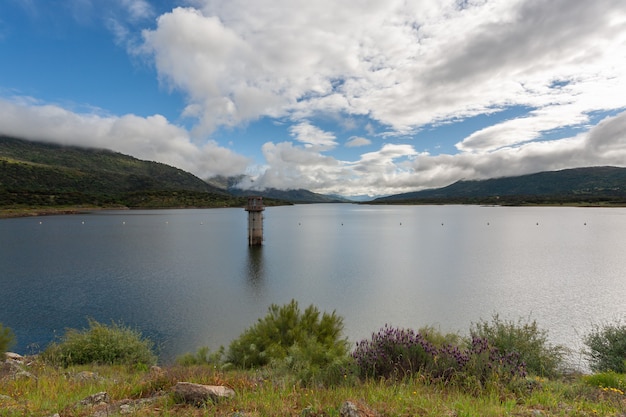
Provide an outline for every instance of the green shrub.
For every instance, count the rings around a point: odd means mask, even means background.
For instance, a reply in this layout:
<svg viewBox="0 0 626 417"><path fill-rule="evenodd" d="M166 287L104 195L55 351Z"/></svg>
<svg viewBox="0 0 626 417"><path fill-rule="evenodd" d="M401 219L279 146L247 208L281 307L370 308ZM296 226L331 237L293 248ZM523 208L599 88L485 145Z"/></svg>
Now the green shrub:
<svg viewBox="0 0 626 417"><path fill-rule="evenodd" d="M599 372L613 371L619 373L626 373L626 325L619 322L615 324L594 325L592 331L584 337L584 343L588 348L584 353L588 359L592 371Z"/></svg>
<svg viewBox="0 0 626 417"><path fill-rule="evenodd" d="M524 322L520 319L516 322L503 320L495 313L490 322L483 320L472 325L470 332L472 338L483 338L489 341L490 345L496 348L503 354L513 354L518 355L520 360L524 363L529 374L546 377L553 377L559 374L563 367L567 349L560 345L549 345L547 331L540 329L535 320Z"/></svg>
<svg viewBox="0 0 626 417"><path fill-rule="evenodd" d="M245 368L252 368L266 365L273 361L282 360L289 356L290 349L298 349L306 358L306 362L313 366L323 367L330 362L332 357L341 356L346 356L348 352L348 341L342 337L343 327L343 319L334 312L320 314L319 310L313 305L309 306L305 311L301 312L296 301L292 300L289 304L281 306L273 304L269 307L267 315L256 323L230 344L227 355L227 361L238 367ZM313 346L308 350L307 345Z"/></svg>
<svg viewBox="0 0 626 417"><path fill-rule="evenodd" d="M355 361L342 350L338 351L330 350L312 338L307 342L293 345L289 349L285 358L271 361L268 366L273 374L281 377L291 385L298 384L302 386L322 386L326 387L342 385L350 385L355 383L357 379L357 371Z"/></svg>
<svg viewBox="0 0 626 417"><path fill-rule="evenodd" d="M0 322L0 359L4 358L4 354L13 346L15 342L15 338L14 334L10 328L4 326Z"/></svg>
<svg viewBox="0 0 626 417"><path fill-rule="evenodd" d="M152 341L143 338L139 332L119 324L105 325L89 319L89 328L81 331L69 329L61 339L60 343L51 343L42 354L43 359L47 362L64 367L83 364L92 364L111 365L115 364L132 365L150 365L155 364L157 359L152 350Z"/></svg>
<svg viewBox="0 0 626 417"><path fill-rule="evenodd" d="M191 353L188 353L176 358L176 362L180 365L185 366L206 365L219 366L222 364L225 351L223 346L216 351L212 353L208 347L204 346L199 349L195 354Z"/></svg>

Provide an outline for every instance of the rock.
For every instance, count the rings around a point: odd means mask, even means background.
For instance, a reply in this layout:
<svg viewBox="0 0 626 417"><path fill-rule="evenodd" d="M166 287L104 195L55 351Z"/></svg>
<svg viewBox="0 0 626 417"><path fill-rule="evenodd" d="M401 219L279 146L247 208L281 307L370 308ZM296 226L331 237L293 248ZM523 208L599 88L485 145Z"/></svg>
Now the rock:
<svg viewBox="0 0 626 417"><path fill-rule="evenodd" d="M22 379L37 379L34 375L29 372L22 369L21 363L15 360L11 359L7 359L6 361L0 363L0 379L4 379L6 378L15 380Z"/></svg>
<svg viewBox="0 0 626 417"><path fill-rule="evenodd" d="M13 352L5 352L5 357L7 360L11 360L16 361L22 363L24 362L24 358L23 356Z"/></svg>
<svg viewBox="0 0 626 417"><path fill-rule="evenodd" d="M192 404L200 406L210 401L215 403L224 398L230 398L235 396L235 391L228 387L222 386L205 385L186 382L179 382L174 385L173 390L174 395L178 401Z"/></svg>
<svg viewBox="0 0 626 417"><path fill-rule="evenodd" d="M341 406L339 412L341 417L375 417L378 415L362 404L358 404L351 401L345 401Z"/></svg>
<svg viewBox="0 0 626 417"><path fill-rule="evenodd" d="M107 393L108 392L99 392L97 393L89 396L79 402L79 404L85 406L94 405L98 405L103 403L105 404L109 402L109 397Z"/></svg>
<svg viewBox="0 0 626 417"><path fill-rule="evenodd" d="M105 380L95 372L87 371L82 371L78 373L70 376L73 379L77 381L100 381Z"/></svg>

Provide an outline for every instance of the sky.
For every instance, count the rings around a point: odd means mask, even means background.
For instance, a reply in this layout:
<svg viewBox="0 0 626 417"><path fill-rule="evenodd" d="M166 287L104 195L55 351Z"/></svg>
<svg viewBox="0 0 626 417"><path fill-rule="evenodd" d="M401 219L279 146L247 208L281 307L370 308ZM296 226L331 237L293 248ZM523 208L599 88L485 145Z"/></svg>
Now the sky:
<svg viewBox="0 0 626 417"><path fill-rule="evenodd" d="M445 186L459 180L482 179L586 166L626 166L626 2L620 0L157 0L0 0L0 134L34 140L108 149L181 168L203 178L246 174L241 188L307 189L318 193L351 196L379 196Z"/></svg>

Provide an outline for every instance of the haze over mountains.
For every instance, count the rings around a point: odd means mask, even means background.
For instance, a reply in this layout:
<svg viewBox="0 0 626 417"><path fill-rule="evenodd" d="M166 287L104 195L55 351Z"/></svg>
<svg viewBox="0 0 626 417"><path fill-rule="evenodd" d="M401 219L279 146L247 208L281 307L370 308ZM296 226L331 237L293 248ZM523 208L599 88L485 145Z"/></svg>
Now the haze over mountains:
<svg viewBox="0 0 626 417"><path fill-rule="evenodd" d="M260 194L267 198L292 203L339 202L350 201L339 196L325 196L302 189L294 190L269 189L261 191L244 190L236 187L243 177L219 177L203 180L183 170L160 163L141 160L109 150L72 147L29 141L0 135L0 206L54 206L69 205L147 207L218 207L243 205L247 195ZM459 181L446 187L401 194L375 199L372 203L396 204L463 203L488 204L544 204L565 203L588 204L626 204L626 168L608 167L589 167L478 181Z"/></svg>

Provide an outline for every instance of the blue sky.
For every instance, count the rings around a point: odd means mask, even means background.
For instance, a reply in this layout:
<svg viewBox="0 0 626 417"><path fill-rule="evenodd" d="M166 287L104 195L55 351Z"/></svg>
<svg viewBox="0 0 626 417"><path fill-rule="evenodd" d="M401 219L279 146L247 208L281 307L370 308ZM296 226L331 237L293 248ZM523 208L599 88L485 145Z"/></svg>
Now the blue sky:
<svg viewBox="0 0 626 417"><path fill-rule="evenodd" d="M480 179L584 166L603 165L626 166L626 8L621 0L390 0L385 2L306 0L2 0L0 8L0 133L36 140L109 149L182 168L202 178L247 174L242 187L306 188L321 193L376 196L444 186L461 179Z"/></svg>

